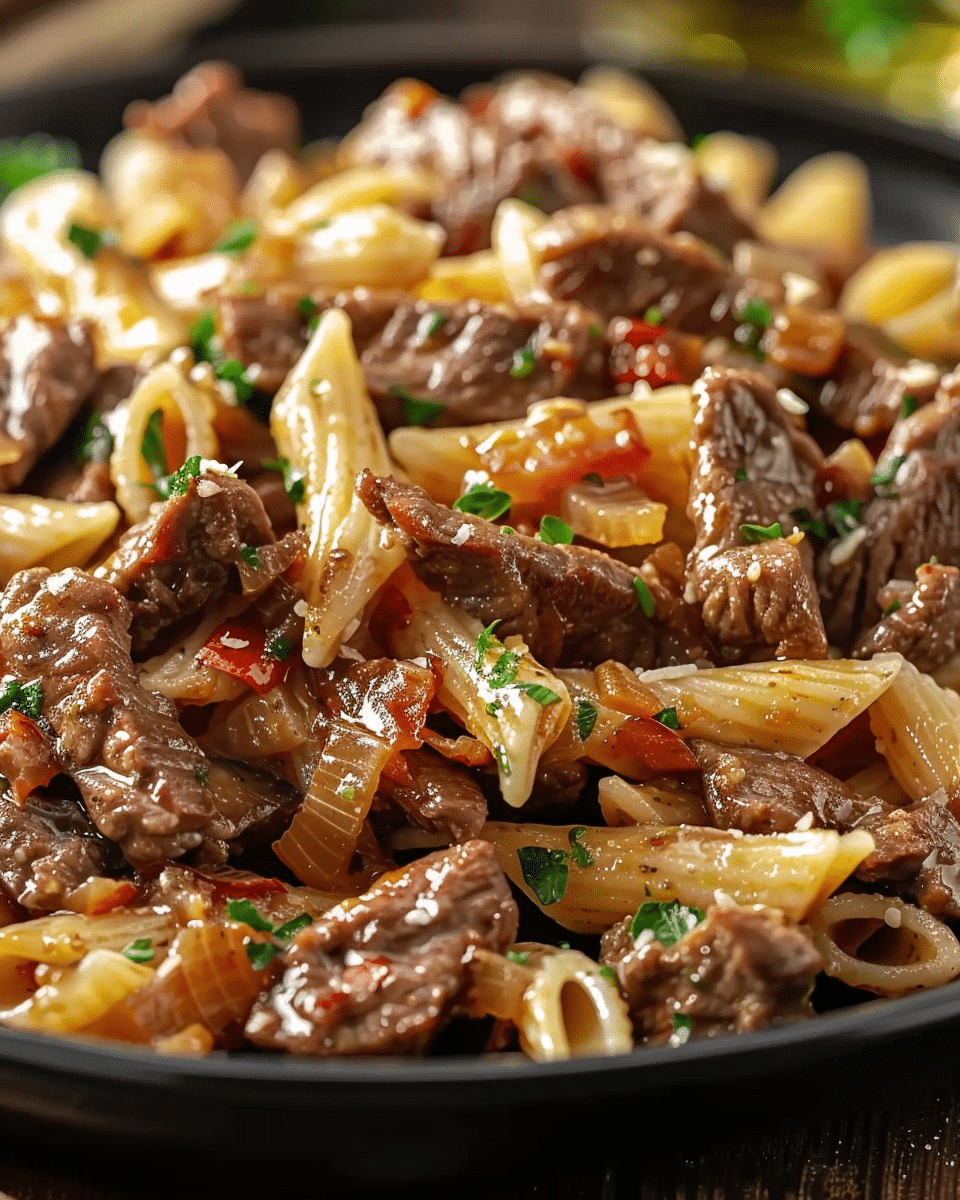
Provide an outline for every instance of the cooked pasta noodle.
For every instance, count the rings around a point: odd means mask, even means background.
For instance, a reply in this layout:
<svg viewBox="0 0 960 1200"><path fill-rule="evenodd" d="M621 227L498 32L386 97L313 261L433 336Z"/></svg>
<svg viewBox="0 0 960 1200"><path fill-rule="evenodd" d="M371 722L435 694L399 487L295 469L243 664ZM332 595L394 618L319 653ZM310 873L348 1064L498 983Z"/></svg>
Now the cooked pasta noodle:
<svg viewBox="0 0 960 1200"><path fill-rule="evenodd" d="M33 566L46 566L54 570L73 564L85 564L107 540L117 527L120 516L117 506L109 501L98 503L75 503L25 495L2 495L0 499L0 583L5 585L17 571Z"/></svg>
<svg viewBox="0 0 960 1200"><path fill-rule="evenodd" d="M866 243L871 212L870 185L866 170L859 159L845 153L827 153L811 159L796 169L762 207L757 215L757 228L762 235L772 242L793 247L827 247L856 254Z"/></svg>
<svg viewBox="0 0 960 1200"><path fill-rule="evenodd" d="M877 739L877 747L889 764L892 774L910 798L920 799L942 788L952 796L960 785L960 697L954 691L940 687L931 677L920 672L911 664L905 663L890 688L879 697L870 709L871 730Z"/></svg>

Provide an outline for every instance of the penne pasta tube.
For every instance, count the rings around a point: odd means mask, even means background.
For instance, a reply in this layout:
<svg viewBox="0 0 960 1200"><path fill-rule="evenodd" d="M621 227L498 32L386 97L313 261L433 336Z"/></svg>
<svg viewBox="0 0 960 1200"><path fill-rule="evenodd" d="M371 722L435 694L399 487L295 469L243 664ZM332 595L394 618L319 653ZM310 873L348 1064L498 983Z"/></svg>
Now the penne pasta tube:
<svg viewBox="0 0 960 1200"><path fill-rule="evenodd" d="M131 961L121 953L106 949L96 949L87 954L76 966L54 968L50 973L50 981L42 983L34 994L13 1009L0 1012L0 1022L13 1027L58 1034L76 1032L92 1024L133 993L145 987L156 974L151 967Z"/></svg>
<svg viewBox="0 0 960 1200"><path fill-rule="evenodd" d="M886 996L900 995L917 989L941 986L960 975L960 942L949 926L924 910L895 897L849 892L828 898L809 918L816 946L825 959L825 972L850 986L865 989Z"/></svg>
<svg viewBox="0 0 960 1200"><path fill-rule="evenodd" d="M541 211L518 199L505 199L497 206L492 225L491 244L511 299L519 305L548 300L539 282L540 257L531 244L529 234L544 224L546 218Z"/></svg>
<svg viewBox="0 0 960 1200"><path fill-rule="evenodd" d="M833 152L811 158L798 167L760 209L756 218L757 229L762 238L773 243L796 247L826 248L854 254L867 245L871 215L870 179L861 160L847 153Z"/></svg>
<svg viewBox="0 0 960 1200"><path fill-rule="evenodd" d="M115 441L110 460L110 473L116 488L117 501L131 523L142 521L157 498L154 485L159 477L175 471L191 456L215 460L218 452L218 443L213 424L215 412L213 401L206 391L189 380L178 366L166 361L153 368L139 384L131 396L110 414L108 422ZM159 444L150 454L144 453L148 440Z"/></svg>
<svg viewBox="0 0 960 1200"><path fill-rule="evenodd" d="M111 502L91 503L76 503L23 495L0 495L0 585L5 585L16 572L34 566L45 566L54 571L66 566L86 564L116 529L120 516L119 508Z"/></svg>
<svg viewBox="0 0 960 1200"><path fill-rule="evenodd" d="M904 665L899 654L883 654L866 661L840 659L817 661L792 660L680 672L672 668L662 672L623 673L624 689L619 699L608 691L604 695L605 704L631 712L629 684L632 676L645 695L652 692L661 708L676 707L682 738L702 738L726 745L750 746L808 757L888 690Z"/></svg>
<svg viewBox="0 0 960 1200"><path fill-rule="evenodd" d="M415 170L403 171L375 166L356 166L340 172L315 184L285 205L280 212L274 212L267 222L267 228L279 236L295 236L308 233L335 216L377 206L402 209L420 208L430 203L437 193L437 181L427 173Z"/></svg>
<svg viewBox="0 0 960 1200"><path fill-rule="evenodd" d="M754 215L767 196L777 167L777 153L771 143L759 138L746 137L729 131L722 131L705 136L692 152L701 175L710 188L726 193L732 204L745 215Z"/></svg>
<svg viewBox="0 0 960 1200"><path fill-rule="evenodd" d="M82 171L67 171L43 177L17 189L0 208L0 240L7 251L37 285L58 298L65 311L91 322L100 362L140 362L145 354L158 357L187 342L187 323L154 292L145 266L137 264L107 242L116 225L116 212L95 177ZM68 237L72 228L88 246L89 254Z"/></svg>
<svg viewBox="0 0 960 1200"><path fill-rule="evenodd" d="M240 200L240 207L243 212L270 227L275 210L286 208L303 193L305 185L304 174L297 162L287 151L280 149L271 149L262 154L243 188Z"/></svg>
<svg viewBox="0 0 960 1200"><path fill-rule="evenodd" d="M570 693L559 679L536 662L519 639L510 638L503 645L475 619L445 605L438 595L422 585L409 568L403 568L396 580L411 610L391 635L393 652L413 658L433 653L444 666L437 699L468 731L488 748L497 763L502 797L513 807L521 807L530 796L541 755L556 739L571 713Z"/></svg>
<svg viewBox="0 0 960 1200"><path fill-rule="evenodd" d="M669 779L645 784L631 784L616 774L600 779L598 786L598 798L602 815L608 826L641 825L683 825L710 826L711 819L701 798L677 781Z"/></svg>
<svg viewBox="0 0 960 1200"><path fill-rule="evenodd" d="M426 277L412 289L417 298L438 301L465 301L475 299L490 304L510 303L511 296L498 259L492 251L479 251L471 255L459 257L442 257L433 262Z"/></svg>
<svg viewBox="0 0 960 1200"><path fill-rule="evenodd" d="M325 666L335 654L348 626L358 617L369 600L405 558L403 550L368 512L353 490L357 474L367 467L377 474L389 474L392 468L377 415L369 397L352 342L349 318L337 308L324 313L306 349L273 403L270 425L279 451L304 478L304 499L298 506L298 518L306 527L310 543L308 557L300 584L308 604L302 656L309 666Z"/></svg>
<svg viewBox="0 0 960 1200"><path fill-rule="evenodd" d="M640 134L666 142L684 140L684 133L671 109L659 94L648 84L631 73L607 65L588 68L580 78L578 85L616 122Z"/></svg>
<svg viewBox="0 0 960 1200"><path fill-rule="evenodd" d="M585 829L575 840L583 855L571 856L571 827L488 822L481 834L495 845L500 865L512 882L563 926L578 933L601 933L647 900L679 902L704 909L714 902L718 890L743 905L761 904L781 909L791 919L802 920L838 886L874 848L873 838L862 830L842 835L828 829L770 835L745 835L730 831L692 827L642 826ZM533 885L543 888L543 879L536 874L546 868L564 875L565 882L540 899ZM520 854L534 848L535 855Z"/></svg>
<svg viewBox="0 0 960 1200"><path fill-rule="evenodd" d="M912 801L922 799L943 788L949 796L955 796L960 785L960 697L952 690L940 687L930 676L920 672L911 663L906 662L890 688L877 699L870 709L870 725L877 742L877 748L887 761L894 777Z"/></svg>
<svg viewBox="0 0 960 1200"><path fill-rule="evenodd" d="M418 220L383 204L334 215L297 239L293 267L310 287L334 290L359 286L375 288L409 288L423 280L442 249L445 236L440 225Z"/></svg>

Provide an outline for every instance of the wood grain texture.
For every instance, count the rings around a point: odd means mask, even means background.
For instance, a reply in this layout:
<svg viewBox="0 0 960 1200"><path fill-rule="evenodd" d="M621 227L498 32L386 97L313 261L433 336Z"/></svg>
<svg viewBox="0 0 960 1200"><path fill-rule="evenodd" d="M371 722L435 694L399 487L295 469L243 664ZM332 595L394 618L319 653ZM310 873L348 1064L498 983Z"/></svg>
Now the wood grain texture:
<svg viewBox="0 0 960 1200"><path fill-rule="evenodd" d="M586 1161L578 1131L583 1116L572 1115L567 1161L546 1166L529 1181L514 1177L495 1182L393 1191L393 1196L422 1200L619 1200L955 1200L960 1194L960 1091L959 1087L938 1093L905 1095L899 1107L777 1133L749 1129L715 1138L709 1136L710 1118L691 1101L689 1133L681 1132L680 1145L665 1152L658 1149L658 1129L648 1120L637 1128L635 1147L621 1147L619 1162ZM385 1189L347 1193L322 1187L322 1150L318 1145L317 1174L306 1187L303 1170L286 1178L278 1161L275 1174L227 1182L174 1180L164 1164L145 1162L142 1170L118 1167L106 1158L86 1163L0 1145L0 1187L13 1200L204 1200L222 1195L238 1200L315 1196L333 1200L383 1200ZM269 1133L253 1153L262 1166L269 1165Z"/></svg>

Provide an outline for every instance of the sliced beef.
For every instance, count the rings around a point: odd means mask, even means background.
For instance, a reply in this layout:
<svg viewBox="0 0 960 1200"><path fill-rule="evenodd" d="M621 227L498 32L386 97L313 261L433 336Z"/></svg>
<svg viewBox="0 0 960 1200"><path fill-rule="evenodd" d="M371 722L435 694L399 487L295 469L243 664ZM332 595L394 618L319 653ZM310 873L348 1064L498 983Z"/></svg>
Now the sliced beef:
<svg viewBox="0 0 960 1200"><path fill-rule="evenodd" d="M115 872L119 864L116 849L99 834L81 807L69 800L37 793L28 797L23 805L19 805L7 794L0 796L0 885L10 898L32 912L51 912L62 908L68 895L93 875L103 876Z"/></svg>
<svg viewBox="0 0 960 1200"><path fill-rule="evenodd" d="M743 527L767 528L779 523L784 532L794 524L791 512L800 507L815 509L815 482L823 457L815 442L797 428L778 403L774 386L761 374L735 369L708 368L693 389L697 405L693 436L694 461L688 510L696 530L696 542L688 563L687 598L701 604L704 624L721 662L761 656L824 658L827 647L817 596L809 571L813 559L806 546L781 537L750 543L747 536L764 537Z"/></svg>
<svg viewBox="0 0 960 1200"><path fill-rule="evenodd" d="M875 851L861 863L856 872L857 878L872 884L880 883L914 898L919 905L935 915L960 919L960 824L945 793L940 792L907 807L890 811L882 817L863 823L875 840Z"/></svg>
<svg viewBox="0 0 960 1200"><path fill-rule="evenodd" d="M108 463L104 461L93 461L85 464L74 477L63 498L74 503L101 503L115 499L115 490Z"/></svg>
<svg viewBox="0 0 960 1200"><path fill-rule="evenodd" d="M499 638L519 634L542 665L590 666L611 658L644 668L653 665L656 653L654 627L640 608L632 569L601 552L577 546L549 545L519 534L503 535L495 524L434 503L423 489L364 472L358 484L358 494L376 519L395 528L405 545L414 569L425 584L441 593L445 600L487 624L497 619Z"/></svg>
<svg viewBox="0 0 960 1200"><path fill-rule="evenodd" d="M203 779L211 794L215 811L196 859L207 864L225 862L228 853L237 853L267 845L281 834L302 802L303 796L286 781L246 763L233 760L211 759L205 765Z"/></svg>
<svg viewBox="0 0 960 1200"><path fill-rule="evenodd" d="M234 164L241 183L248 178L262 154L271 148L295 152L300 142L300 119L296 105L290 98L246 88L238 71L227 63L205 62L194 67L176 82L170 95L155 102L137 101L127 107L124 116L125 127L184 142L194 147L216 147L224 151Z"/></svg>
<svg viewBox="0 0 960 1200"><path fill-rule="evenodd" d="M934 558L943 565L960 566L960 397L945 394L896 425L877 467L889 481L875 487L873 497L863 506L857 527L840 543L828 543L818 557L818 583L831 641L843 647L855 642L882 617L878 596L891 580L910 580L920 566Z"/></svg>
<svg viewBox="0 0 960 1200"><path fill-rule="evenodd" d="M478 836L487 816L487 802L473 774L463 767L428 748L424 747L403 753L403 760L409 774L409 782L395 782L382 777L381 790L404 810L414 824L443 836L453 843L465 842Z"/></svg>
<svg viewBox="0 0 960 1200"><path fill-rule="evenodd" d="M0 599L0 652L9 669L21 682L41 680L44 717L57 737L57 754L79 786L86 808L102 834L119 844L130 863L146 868L197 848L215 813L212 795L203 782L206 758L180 727L172 710L162 698L141 688L130 655L130 606L110 584L70 569L54 574L41 567L14 575Z"/></svg>
<svg viewBox="0 0 960 1200"><path fill-rule="evenodd" d="M803 394L837 425L865 438L890 430L900 414L904 399L909 394L922 405L932 399L939 380L939 371L930 364L913 359L893 343L875 326L851 321L847 327L845 344L835 368L826 382L802 388Z"/></svg>
<svg viewBox="0 0 960 1200"><path fill-rule="evenodd" d="M627 1001L638 1040L649 1043L666 1043L676 1031L675 1017L690 1018L690 1037L716 1037L794 1021L814 1015L808 999L816 974L823 966L808 929L792 923L775 909L710 907L704 920L672 946L664 946L646 931L636 943L630 933L628 919L607 932L601 942L601 962L613 967Z"/></svg>
<svg viewBox="0 0 960 1200"><path fill-rule="evenodd" d="M466 982L466 966L475 947L503 952L515 937L519 913L490 844L471 840L461 846L426 856L393 877L385 879L357 902L335 908L301 932L282 957L283 977L255 1006L246 1026L246 1035L260 1046L302 1054L329 1055L413 1054L422 1052L448 1019Z"/></svg>
<svg viewBox="0 0 960 1200"><path fill-rule="evenodd" d="M532 403L557 396L594 400L611 393L604 338L596 316L575 303L530 306L518 311L477 301L449 302L418 300L402 293L373 293L364 288L315 301L318 312L329 306L342 307L351 319L354 340L369 390L386 429L407 423L404 397L443 406L430 423L438 426L481 423L523 417ZM226 354L247 365L259 388L275 392L298 358L306 341L306 318L299 314L293 297L230 297L220 301L219 326Z"/></svg>
<svg viewBox="0 0 960 1200"><path fill-rule="evenodd" d="M845 831L885 812L888 807L878 800L865 800L832 776L792 755L743 747L731 748L700 740L688 742L703 773L704 798L717 827L753 834L790 833L802 818L812 813L814 826Z"/></svg>
<svg viewBox="0 0 960 1200"><path fill-rule="evenodd" d="M58 441L92 392L97 382L93 345L86 324L74 321L45 320L24 314L9 322L0 334L0 492L12 491L21 484L37 460Z"/></svg>
<svg viewBox="0 0 960 1200"><path fill-rule="evenodd" d="M157 651L165 631L173 630L184 619L202 611L209 602L226 590L239 570L245 592L259 592L284 572L303 551L303 535L291 533L278 543L260 497L247 483L229 474L208 471L191 480L185 494L172 498L125 534L113 556L96 572L128 598L133 610L132 640L134 656L142 659ZM242 553L244 545L257 547L261 569L254 570L244 563Z"/></svg>
<svg viewBox="0 0 960 1200"><path fill-rule="evenodd" d="M700 607L685 598L686 575L684 554L675 544L667 542L659 546L648 555L638 572L646 585L653 601L656 626L656 666L660 667L710 661L712 652L705 631Z"/></svg>
<svg viewBox="0 0 960 1200"><path fill-rule="evenodd" d="M889 602L892 612L886 608L880 621L862 636L852 651L852 657L867 659L878 653L899 652L921 671L931 673L960 652L960 572L957 568L927 563L917 569L915 587L906 584L907 596Z"/></svg>

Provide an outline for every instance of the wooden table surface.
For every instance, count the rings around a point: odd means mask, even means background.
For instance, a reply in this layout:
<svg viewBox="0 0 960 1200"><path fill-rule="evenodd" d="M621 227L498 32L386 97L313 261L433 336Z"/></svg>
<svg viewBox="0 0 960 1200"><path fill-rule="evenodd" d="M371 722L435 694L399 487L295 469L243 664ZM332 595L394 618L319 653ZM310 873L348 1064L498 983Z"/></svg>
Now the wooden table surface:
<svg viewBox="0 0 960 1200"><path fill-rule="evenodd" d="M530 1181L514 1178L486 1184L457 1184L392 1192L420 1200L624 1200L955 1200L960 1194L960 1085L903 1097L897 1107L769 1134L752 1129L711 1138L709 1113L698 1112L692 1100L689 1145L664 1152L658 1148L658 1130L649 1124L637 1131L636 1152L614 1163L584 1162L573 1122L567 1161L537 1170ZM322 1131L318 1131L317 1167L284 1178L279 1160L278 1173L228 1186L214 1179L194 1183L173 1178L167 1165L152 1158L137 1166L119 1166L107 1156L91 1164L0 1143L0 1188L13 1200L192 1200L228 1195L233 1200L293 1200L306 1196L345 1200L346 1192L324 1189L322 1171ZM252 1158L262 1163L270 1156L271 1131L259 1131L264 1140L259 1151L253 1137ZM391 1191L382 1188L349 1195L381 1200ZM956 1076L956 1062L944 1062L944 1077Z"/></svg>

